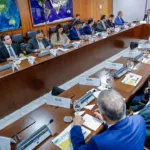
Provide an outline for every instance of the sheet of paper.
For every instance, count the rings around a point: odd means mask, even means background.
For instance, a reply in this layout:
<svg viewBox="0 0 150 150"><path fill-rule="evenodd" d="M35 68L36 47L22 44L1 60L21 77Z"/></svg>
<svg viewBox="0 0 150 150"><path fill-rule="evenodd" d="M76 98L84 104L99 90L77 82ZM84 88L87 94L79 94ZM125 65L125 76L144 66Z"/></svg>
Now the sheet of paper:
<svg viewBox="0 0 150 150"><path fill-rule="evenodd" d="M97 91L92 94L96 97L94 98L98 98L98 97L101 92L102 91Z"/></svg>
<svg viewBox="0 0 150 150"><path fill-rule="evenodd" d="M56 137L52 140L53 143L61 149L64 150L73 150L73 149L70 137L70 131L73 126L73 124L70 124L69 126ZM80 128L82 128L82 132L84 136L85 139L89 134L90 136L91 131L83 127Z"/></svg>
<svg viewBox="0 0 150 150"><path fill-rule="evenodd" d="M78 111L80 112L75 112L74 115L77 116L79 116L77 115L81 116L87 111Z"/></svg>
<svg viewBox="0 0 150 150"><path fill-rule="evenodd" d="M142 63L146 64L150 64L150 58L144 58L142 61Z"/></svg>
<svg viewBox="0 0 150 150"><path fill-rule="evenodd" d="M62 107L65 108L69 108L70 110L71 99L61 97L55 96L51 96L50 99L47 100L47 104L54 106Z"/></svg>
<svg viewBox="0 0 150 150"><path fill-rule="evenodd" d="M19 59L22 61L28 58L25 56L23 56Z"/></svg>
<svg viewBox="0 0 150 150"><path fill-rule="evenodd" d="M94 108L95 104L91 105L88 105L84 107L85 109L92 110Z"/></svg>
<svg viewBox="0 0 150 150"><path fill-rule="evenodd" d="M92 78L80 77L79 82L79 84L84 85L95 86L99 86L100 84L100 79L96 78Z"/></svg>
<svg viewBox="0 0 150 150"><path fill-rule="evenodd" d="M10 143L11 145L11 139L6 137L1 137L0 135L0 150L11 150Z"/></svg>
<svg viewBox="0 0 150 150"><path fill-rule="evenodd" d="M139 82L141 80L142 76L137 75L133 73L128 73L122 81L122 83L127 84L132 86L136 86Z"/></svg>
<svg viewBox="0 0 150 150"><path fill-rule="evenodd" d="M83 122L84 120L83 125L87 127L88 127L88 128L93 130L94 131L95 131L100 127L103 122L100 120L90 115L87 114L83 116Z"/></svg>
<svg viewBox="0 0 150 150"><path fill-rule="evenodd" d="M70 49L58 48L58 50L65 52L69 50Z"/></svg>
<svg viewBox="0 0 150 150"><path fill-rule="evenodd" d="M102 91L104 90L108 90L108 88L106 88L106 84L102 84L97 88Z"/></svg>

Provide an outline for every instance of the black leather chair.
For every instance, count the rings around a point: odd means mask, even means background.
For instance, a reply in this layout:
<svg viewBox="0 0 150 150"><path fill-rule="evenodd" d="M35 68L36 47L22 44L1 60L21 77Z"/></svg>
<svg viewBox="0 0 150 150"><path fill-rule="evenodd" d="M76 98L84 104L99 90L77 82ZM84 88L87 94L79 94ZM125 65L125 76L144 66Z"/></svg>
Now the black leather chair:
<svg viewBox="0 0 150 150"><path fill-rule="evenodd" d="M56 26L54 26L50 28L50 30L51 34L55 32L56 30Z"/></svg>
<svg viewBox="0 0 150 150"><path fill-rule="evenodd" d="M70 33L69 32L69 25L68 24L64 24L64 29L66 34Z"/></svg>
<svg viewBox="0 0 150 150"><path fill-rule="evenodd" d="M36 31L34 30L32 31L28 31L27 34L27 38L30 39L36 36Z"/></svg>

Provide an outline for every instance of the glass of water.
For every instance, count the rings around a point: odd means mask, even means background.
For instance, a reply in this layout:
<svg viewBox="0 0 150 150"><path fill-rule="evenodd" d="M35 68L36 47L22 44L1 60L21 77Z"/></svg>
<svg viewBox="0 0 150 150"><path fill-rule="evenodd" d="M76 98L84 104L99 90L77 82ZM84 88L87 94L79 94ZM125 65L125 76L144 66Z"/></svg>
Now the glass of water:
<svg viewBox="0 0 150 150"><path fill-rule="evenodd" d="M108 89L112 89L113 88L114 80L113 76L110 74L108 74L106 78L106 82L107 86Z"/></svg>
<svg viewBox="0 0 150 150"><path fill-rule="evenodd" d="M134 66L134 62L130 59L128 59L127 64L127 69L128 71L132 71L132 70Z"/></svg>
<svg viewBox="0 0 150 150"><path fill-rule="evenodd" d="M76 116L77 114L78 116L81 109L80 103L78 100L74 101L73 106Z"/></svg>

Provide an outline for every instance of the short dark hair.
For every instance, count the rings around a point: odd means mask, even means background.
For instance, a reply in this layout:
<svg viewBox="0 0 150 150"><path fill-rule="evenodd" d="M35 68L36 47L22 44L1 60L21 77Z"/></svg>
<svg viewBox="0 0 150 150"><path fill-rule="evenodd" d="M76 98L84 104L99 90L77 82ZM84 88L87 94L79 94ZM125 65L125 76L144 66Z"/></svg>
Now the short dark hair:
<svg viewBox="0 0 150 150"><path fill-rule="evenodd" d="M93 18L89 18L88 20L88 24L91 24L93 22Z"/></svg>
<svg viewBox="0 0 150 150"><path fill-rule="evenodd" d="M63 28L63 30L62 34L65 33L64 28L62 24L57 24L55 32L57 34L57 38L58 42L60 39L58 31L60 28Z"/></svg>
<svg viewBox="0 0 150 150"><path fill-rule="evenodd" d="M5 41L5 37L10 35L6 34L3 34L2 36L1 34L1 41Z"/></svg>
<svg viewBox="0 0 150 150"><path fill-rule="evenodd" d="M76 14L76 17L80 16L80 14Z"/></svg>
<svg viewBox="0 0 150 150"><path fill-rule="evenodd" d="M105 19L106 17L106 15L102 15L100 19L101 20Z"/></svg>
<svg viewBox="0 0 150 150"><path fill-rule="evenodd" d="M112 14L108 17L110 18L114 18L114 15Z"/></svg>
<svg viewBox="0 0 150 150"><path fill-rule="evenodd" d="M44 34L43 30L37 30L36 33L37 34L43 33Z"/></svg>
<svg viewBox="0 0 150 150"><path fill-rule="evenodd" d="M73 26L75 26L81 24L81 22L77 20L78 21L75 21Z"/></svg>

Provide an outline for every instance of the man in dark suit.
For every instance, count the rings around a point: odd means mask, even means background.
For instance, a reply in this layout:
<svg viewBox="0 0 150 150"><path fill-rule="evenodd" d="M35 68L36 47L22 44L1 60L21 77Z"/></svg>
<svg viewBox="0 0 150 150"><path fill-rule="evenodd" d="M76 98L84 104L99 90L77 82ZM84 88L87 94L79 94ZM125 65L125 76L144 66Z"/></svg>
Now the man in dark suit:
<svg viewBox="0 0 150 150"><path fill-rule="evenodd" d="M94 25L94 21L91 17L89 20L88 18L88 22L83 28L84 33L88 35L91 35L93 32L94 31L92 27Z"/></svg>
<svg viewBox="0 0 150 150"><path fill-rule="evenodd" d="M143 21L148 21L149 23L150 19L150 9L148 9L146 15L145 13Z"/></svg>
<svg viewBox="0 0 150 150"><path fill-rule="evenodd" d="M101 32L107 31L107 27L108 29L109 27L106 22L106 15L102 15L100 20L97 24L96 31Z"/></svg>
<svg viewBox="0 0 150 150"><path fill-rule="evenodd" d="M115 25L114 22L113 24L114 16L112 13L109 17L109 18L106 22L108 26L112 28L116 26Z"/></svg>
<svg viewBox="0 0 150 150"><path fill-rule="evenodd" d="M84 138L81 128L82 122L83 121L80 115L74 118L74 126L71 130L71 139L74 150L142 150L144 149L144 145L146 132L146 127L144 119L139 115L135 115L130 117L126 117L126 106L124 102L123 98L117 91L113 90L105 90L100 93L100 94L97 100L99 109L95 112L96 117L101 120L103 120L107 123L106 128L107 126L107 130L100 134L91 138L89 142L86 145Z"/></svg>
<svg viewBox="0 0 150 150"><path fill-rule="evenodd" d="M123 17L123 13L124 12L120 11L119 10L118 15L115 19L114 23L116 24L114 25L122 26L126 23L125 22L122 17Z"/></svg>
<svg viewBox="0 0 150 150"><path fill-rule="evenodd" d="M23 56L23 53L21 53L21 49L19 45L17 44L12 43L12 41L9 35L7 34L5 34L1 36L2 45L1 43L0 48L0 63L3 62L8 61L12 61L16 59L18 57Z"/></svg>
<svg viewBox="0 0 150 150"><path fill-rule="evenodd" d="M44 36L44 32L41 30L37 30L36 35L37 36L29 40L27 46L26 50L27 54L34 53L39 53L43 50L49 50L52 46L47 40Z"/></svg>
<svg viewBox="0 0 150 150"><path fill-rule="evenodd" d="M80 14L76 14L76 16L74 20L73 21L72 26L74 26L74 24L77 20L78 21L82 24L84 23L80 20Z"/></svg>
<svg viewBox="0 0 150 150"><path fill-rule="evenodd" d="M81 22L80 21L76 21L74 24L74 25L70 30L69 36L70 40L80 40L85 38L84 32L80 29L81 27Z"/></svg>

